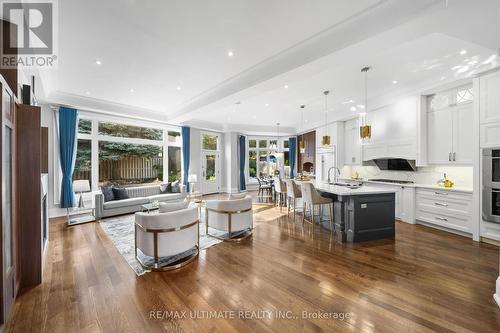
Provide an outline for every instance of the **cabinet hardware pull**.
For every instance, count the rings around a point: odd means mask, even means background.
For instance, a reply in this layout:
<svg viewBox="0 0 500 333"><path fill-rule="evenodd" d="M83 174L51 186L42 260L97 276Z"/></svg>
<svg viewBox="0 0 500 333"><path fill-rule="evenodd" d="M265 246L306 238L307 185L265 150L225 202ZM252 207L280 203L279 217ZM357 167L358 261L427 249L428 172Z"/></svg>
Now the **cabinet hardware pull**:
<svg viewBox="0 0 500 333"><path fill-rule="evenodd" d="M456 161L456 152L453 152L453 161Z"/></svg>
<svg viewBox="0 0 500 333"><path fill-rule="evenodd" d="M449 154L449 160L451 163L451 151Z"/></svg>
<svg viewBox="0 0 500 333"><path fill-rule="evenodd" d="M447 221L449 220L445 218L435 217L435 219L443 221Z"/></svg>
<svg viewBox="0 0 500 333"><path fill-rule="evenodd" d="M438 206L448 207L448 204L446 204L435 202L434 204Z"/></svg>
<svg viewBox="0 0 500 333"><path fill-rule="evenodd" d="M440 195L448 195L448 193L434 192L435 194Z"/></svg>

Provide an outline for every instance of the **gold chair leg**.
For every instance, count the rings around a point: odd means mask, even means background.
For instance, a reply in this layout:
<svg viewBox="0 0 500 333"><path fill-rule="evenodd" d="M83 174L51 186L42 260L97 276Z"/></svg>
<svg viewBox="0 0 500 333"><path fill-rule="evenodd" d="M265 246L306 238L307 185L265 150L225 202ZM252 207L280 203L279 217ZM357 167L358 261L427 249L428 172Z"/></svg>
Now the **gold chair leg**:
<svg viewBox="0 0 500 333"><path fill-rule="evenodd" d="M293 207L294 219L294 223L296 219L296 198L293 198Z"/></svg>
<svg viewBox="0 0 500 333"><path fill-rule="evenodd" d="M311 204L311 218L313 226L314 226L315 220L314 216L315 214L315 205L313 204Z"/></svg>

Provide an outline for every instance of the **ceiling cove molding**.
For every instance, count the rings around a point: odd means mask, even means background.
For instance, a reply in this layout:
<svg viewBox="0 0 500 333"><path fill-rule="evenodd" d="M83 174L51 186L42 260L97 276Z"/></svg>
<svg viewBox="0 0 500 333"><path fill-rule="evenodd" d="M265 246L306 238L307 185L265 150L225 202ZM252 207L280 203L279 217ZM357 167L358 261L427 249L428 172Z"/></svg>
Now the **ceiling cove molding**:
<svg viewBox="0 0 500 333"><path fill-rule="evenodd" d="M395 0L381 0L375 4L327 29L257 64L191 99L179 106L178 110L168 118L173 121L180 122L188 120L191 112L267 80L325 56L399 25L417 16L426 10L438 4L442 5L442 0L399 1ZM367 25L371 29L366 29Z"/></svg>
<svg viewBox="0 0 500 333"><path fill-rule="evenodd" d="M103 100L57 91L56 91L49 94L49 96L40 102L44 104L54 104L74 107L83 110L85 110L97 113L108 114L116 114L124 117L142 119L146 119L152 121L159 122L167 124L167 117L156 111L152 110L109 101Z"/></svg>
<svg viewBox="0 0 500 333"><path fill-rule="evenodd" d="M40 104L50 105L52 109L61 106L66 106L78 109L87 113L105 116L122 118L126 119L153 123L173 127L179 126L168 122L160 114L151 110L138 108L123 104L96 99L84 97L77 95L59 92L52 92L46 100L41 100Z"/></svg>
<svg viewBox="0 0 500 333"><path fill-rule="evenodd" d="M183 123L182 122L182 126L188 126L192 128L196 128L202 130L221 132L223 133L234 132L240 133L246 135L276 136L277 130L277 126L265 126L242 124L222 124L204 121L196 120L191 120ZM280 136L293 135L296 133L296 128L292 127L280 127Z"/></svg>

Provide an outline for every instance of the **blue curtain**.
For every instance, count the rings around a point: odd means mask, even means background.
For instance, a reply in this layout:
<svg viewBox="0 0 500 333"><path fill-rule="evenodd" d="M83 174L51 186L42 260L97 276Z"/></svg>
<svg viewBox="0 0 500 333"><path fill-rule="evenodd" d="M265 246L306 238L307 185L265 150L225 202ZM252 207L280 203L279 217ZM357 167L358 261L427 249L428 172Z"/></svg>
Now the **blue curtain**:
<svg viewBox="0 0 500 333"><path fill-rule="evenodd" d="M239 139L239 190L242 191L246 190L245 177L245 172L246 150L246 141L245 136L240 136Z"/></svg>
<svg viewBox="0 0 500 333"><path fill-rule="evenodd" d="M185 127L184 125L181 129L182 143L183 168L183 183L186 187L186 188L189 193L189 185L188 178L189 174L190 154L190 127Z"/></svg>
<svg viewBox="0 0 500 333"><path fill-rule="evenodd" d="M74 207L74 196L72 184L72 180L76 157L77 137L77 125L78 111L75 109L64 107L59 107L59 138L60 162L63 176L62 179L60 204L62 208Z"/></svg>
<svg viewBox="0 0 500 333"><path fill-rule="evenodd" d="M296 137L290 137L289 140L289 156L290 174L290 178L294 178L295 163L296 155Z"/></svg>

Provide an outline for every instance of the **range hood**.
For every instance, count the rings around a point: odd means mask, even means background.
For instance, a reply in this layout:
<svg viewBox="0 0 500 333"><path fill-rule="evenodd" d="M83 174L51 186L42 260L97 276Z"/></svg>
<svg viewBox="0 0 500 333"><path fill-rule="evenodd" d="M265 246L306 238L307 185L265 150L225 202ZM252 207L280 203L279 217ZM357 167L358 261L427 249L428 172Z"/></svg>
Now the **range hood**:
<svg viewBox="0 0 500 333"><path fill-rule="evenodd" d="M381 170L402 171L416 171L416 165L414 160L410 160L398 158L382 158L378 159L372 159L373 163Z"/></svg>

